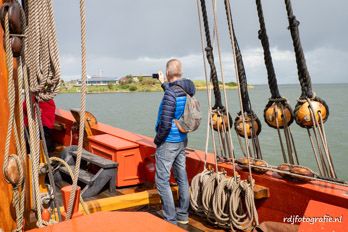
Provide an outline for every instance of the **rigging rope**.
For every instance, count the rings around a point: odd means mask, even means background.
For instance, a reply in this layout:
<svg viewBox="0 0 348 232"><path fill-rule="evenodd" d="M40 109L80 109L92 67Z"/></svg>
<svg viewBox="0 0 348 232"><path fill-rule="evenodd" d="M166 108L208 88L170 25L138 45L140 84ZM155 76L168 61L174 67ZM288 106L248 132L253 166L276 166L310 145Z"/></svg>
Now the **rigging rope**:
<svg viewBox="0 0 348 232"><path fill-rule="evenodd" d="M60 158L56 157L49 157L50 161L54 161L59 163L63 165L68 171L69 174L72 180L75 178L74 174L71 168L68 163L64 160ZM88 208L81 195L80 196L80 202L84 211L86 215L90 214L90 212Z"/></svg>
<svg viewBox="0 0 348 232"><path fill-rule="evenodd" d="M24 131L23 112L19 108L19 134L15 115L16 92L21 93L23 77L22 74L22 65L20 57L17 60L18 64L17 71L17 84L14 83L13 62L13 55L11 43L12 35L10 29L9 11L13 11L18 10L18 2L14 2L15 6L10 4L8 5L4 4L3 8L4 12L4 29L5 33L4 37L6 56L6 61L8 76L8 92L9 114L5 144L3 169L3 173L6 181L13 185L13 196L12 203L15 209L16 219L16 231L22 231L23 227L23 220L25 193L25 181L24 174L26 150L24 137L22 133ZM18 154L10 154L10 144L12 135L13 135L16 149ZM18 99L19 103L23 103L23 96L18 93ZM19 25L20 27L18 33L22 33L24 25Z"/></svg>
<svg viewBox="0 0 348 232"><path fill-rule="evenodd" d="M192 207L195 212L200 214L202 213L206 216L208 221L226 229L230 227L235 229L228 210L230 207L231 189L226 188L227 183L236 183L237 178L234 164L233 147L230 131L226 130L230 121L226 120L222 120L223 127L214 128L220 136L218 137L221 149L229 152L233 161L234 176L230 178L226 177L226 173L218 171L217 160L217 153L215 145L214 133L212 133L215 158L215 170L207 170L206 167L207 151L208 147L209 123L207 129L206 152L204 164L204 170L193 178L191 184L191 197L190 201ZM221 60L221 55L217 25L216 7L215 6L216 1L213 0L214 29L217 39L217 46L219 54L219 58L222 78L223 78L223 68ZM211 46L210 35L207 36L207 31L209 32L206 8L204 0L200 0L203 19L206 35L207 47ZM215 108L213 107L211 111L208 111L208 122L213 120L211 115L217 117L222 115L220 114L228 114L227 104L227 96L225 91L225 98L226 110L220 111L222 109ZM203 42L201 19L199 4L197 0L197 6L200 25L201 37L202 52L204 55ZM254 216L257 214L247 213L245 218L241 221L248 222L249 216L253 226L255 221ZM208 62L211 64L214 60L211 60L212 52L212 46L211 49L206 49ZM242 202L248 206L250 206L255 202L249 202L246 197ZM240 191L246 196L250 196L250 193L246 188ZM239 182L233 186L240 189ZM254 201L252 186L251 188L252 200ZM209 92L207 88L208 97L208 104L209 102ZM208 88L208 80L206 75L207 86ZM244 183L249 183L246 179ZM203 55L204 64L205 66L205 60ZM213 126L212 122L209 126ZM250 210L247 212L255 212Z"/></svg>
<svg viewBox="0 0 348 232"><path fill-rule="evenodd" d="M268 75L268 82L270 89L271 93L271 97L275 99L280 98L281 98L281 95L280 95L275 72L274 68L270 49L269 42L266 30L262 7L261 0L256 0L257 9L260 27L258 34L261 41L264 53L264 59Z"/></svg>
<svg viewBox="0 0 348 232"><path fill-rule="evenodd" d="M300 23L296 18L293 12L290 0L285 0L286 7L289 23L289 28L290 30L296 57L296 61L297 65L298 73L299 78L302 91L301 98L307 98L305 97L313 98L314 96L312 91L311 80L306 63L306 62L303 50L300 39L299 31L298 27Z"/></svg>
<svg viewBox="0 0 348 232"><path fill-rule="evenodd" d="M215 104L212 109L224 109L223 105L222 104L221 95L218 82L217 73L214 61L213 50L210 37L209 25L206 7L205 0L200 0L203 19L204 29L205 30L206 44L207 45L205 49L206 53L206 57L211 69L210 78L213 85L214 94L215 98Z"/></svg>
<svg viewBox="0 0 348 232"><path fill-rule="evenodd" d="M227 94L226 87L224 79L224 72L221 53L219 36L216 9L216 2L217 1L213 0L213 6L214 30L216 37L217 44L218 50L218 55L220 68L221 76L221 80L223 88L224 98L225 104L226 114L229 115L229 110L227 98ZM222 129L225 135L225 138L221 140L226 142L227 149L225 149L228 153L227 157L231 159L232 159L234 165L234 146L233 146L231 130L227 130L228 126L226 125L232 125L232 119L229 117L227 117L227 122L226 124L225 120L222 120L223 125ZM220 115L221 118L223 118L223 115Z"/></svg>
<svg viewBox="0 0 348 232"><path fill-rule="evenodd" d="M256 5L260 28L258 32L258 36L261 42L264 53L264 60L268 76L268 83L271 94L269 101L264 110L264 118L266 123L271 127L275 128L277 132L280 143L283 159L285 163L295 164L299 164L298 162L297 153L293 141L291 131L289 127L292 123L294 119L293 115L292 110L287 100L281 96L278 87L276 75L273 64L266 28L262 6L261 0L256 0ZM287 151L287 155L284 148L283 141L280 129L283 129Z"/></svg>
<svg viewBox="0 0 348 232"><path fill-rule="evenodd" d="M28 23L27 44L25 51L28 65L28 73L30 80L30 89L32 93L34 93L37 99L45 101L52 99L59 91L60 77L60 70L58 46L57 44L53 8L51 0L41 0L29 1L27 0Z"/></svg>
<svg viewBox="0 0 348 232"><path fill-rule="evenodd" d="M315 95L312 90L311 79L310 75L308 71L304 54L300 39L299 31L298 27L299 23L294 14L290 0L285 0L285 4L289 23L289 27L293 43L296 59L298 74L302 92L294 111L296 123L302 127L307 129L308 133L319 171L323 175L329 177L337 178L331 155L329 150L324 128L324 124L328 118L329 114L329 109L325 101L316 96ZM314 142L313 140L310 131L311 127L314 134Z"/></svg>
<svg viewBox="0 0 348 232"><path fill-rule="evenodd" d="M241 110L237 117L235 121L235 128L238 135L244 137L246 154L249 158L250 154L250 151L248 143L248 138L256 137L252 141L257 148L258 153L254 154L257 158L262 158L261 150L259 144L257 136L261 131L261 124L259 120L256 115L252 111L250 101L248 94L246 78L244 66L241 54L235 34L233 24L232 13L229 0L224 1L229 33L234 60L236 79L238 86L238 91L240 106ZM249 136L247 132L247 122L249 129L253 136ZM251 174L251 170L249 167L249 171Z"/></svg>
<svg viewBox="0 0 348 232"><path fill-rule="evenodd" d="M258 225L258 217L255 205L254 198L253 190L254 186L254 181L252 177L252 174L250 162L248 162L249 177L248 180L243 180L239 182L235 177L235 185L239 184L239 188L233 188L231 193L230 200L230 207L231 229L235 228L240 229L245 229L250 226L254 226ZM250 112L245 113L252 113L253 116L248 95L243 95L243 87L239 81L244 78L246 83L246 77L241 55L235 35L233 25L232 14L229 0L224 0L225 7L228 24L229 34L231 42L235 68L237 84L238 84L240 108L241 110L240 114L243 127L244 131L245 146L248 160L251 160L248 143L246 128L246 120L244 112L245 112L243 101L247 99ZM245 216L238 215L237 212L239 209L238 205L240 201L240 191L244 191L245 196L245 200L244 204L246 205L248 214ZM255 135L253 119L251 116L252 129L251 132L256 136L256 140L251 140L255 143L260 152L257 136L257 131ZM247 86L244 86L245 89L247 93Z"/></svg>
<svg viewBox="0 0 348 232"><path fill-rule="evenodd" d="M211 98L211 87L209 79L208 81L207 67L205 58L204 53L204 44L202 24L202 16L201 14L199 0L196 1L198 15L201 43L202 55L204 67L204 71L206 83L206 88L208 100L208 112L207 129L205 149L205 154L203 171L194 176L191 182L190 191L190 201L192 209L197 213L203 213L202 196L203 186L206 182L209 177L213 174L213 171L207 169L207 159L209 144L209 131L212 135L212 141L215 158L215 171L218 167L217 162L217 153L215 141L215 137L214 132L212 126L213 126L212 113L210 109L212 109Z"/></svg>
<svg viewBox="0 0 348 232"><path fill-rule="evenodd" d="M70 220L72 213L73 205L76 193L78 179L82 154L83 145L84 131L85 116L86 104L86 94L87 90L86 81L87 77L86 66L86 19L85 0L80 0L80 10L81 32L81 63L82 61L81 68L81 80L82 84L81 89L81 103L80 114L79 131L78 146L76 162L74 171L74 175L71 193L70 195L68 207L67 212L67 219Z"/></svg>

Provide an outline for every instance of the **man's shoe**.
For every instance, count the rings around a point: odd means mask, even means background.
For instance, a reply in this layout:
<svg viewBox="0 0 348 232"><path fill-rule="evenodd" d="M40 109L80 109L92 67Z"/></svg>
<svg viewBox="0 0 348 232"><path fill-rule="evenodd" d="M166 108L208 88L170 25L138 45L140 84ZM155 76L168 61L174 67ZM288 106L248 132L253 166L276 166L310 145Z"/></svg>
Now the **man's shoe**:
<svg viewBox="0 0 348 232"><path fill-rule="evenodd" d="M177 220L178 223L183 224L187 224L190 222L187 220Z"/></svg>

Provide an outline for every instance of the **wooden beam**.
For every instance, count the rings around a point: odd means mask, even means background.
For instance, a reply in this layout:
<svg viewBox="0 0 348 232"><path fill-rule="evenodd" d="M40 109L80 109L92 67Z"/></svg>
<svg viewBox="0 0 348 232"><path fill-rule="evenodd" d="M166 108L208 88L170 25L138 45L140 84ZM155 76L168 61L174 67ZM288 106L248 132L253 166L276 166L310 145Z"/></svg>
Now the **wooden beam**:
<svg viewBox="0 0 348 232"><path fill-rule="evenodd" d="M253 192L254 190L254 198L257 200L261 199L268 198L270 197L270 193L269 188L268 188L264 186L258 185L256 184L254 187Z"/></svg>
<svg viewBox="0 0 348 232"><path fill-rule="evenodd" d="M117 196L88 201L85 203L91 214L92 213L103 211L112 211L130 208L145 205L152 205L161 203L159 194L155 188L150 190ZM171 188L174 195L174 200L178 200L178 187L176 186ZM81 203L78 210L83 213L84 213ZM61 207L61 211L65 211L63 207Z"/></svg>
<svg viewBox="0 0 348 232"><path fill-rule="evenodd" d="M139 206L148 205L155 205L161 203L159 194L156 189L152 189L144 191L132 193L127 193L123 195L111 197L104 198L85 202L86 205L90 212L91 213L102 211L112 211L125 209ZM269 197L269 189L263 186L255 185L254 189L254 193L255 199L261 199ZM172 187L172 191L174 195L174 200L178 200L178 186ZM81 203L78 211L84 213ZM61 207L61 211L65 211L63 207Z"/></svg>

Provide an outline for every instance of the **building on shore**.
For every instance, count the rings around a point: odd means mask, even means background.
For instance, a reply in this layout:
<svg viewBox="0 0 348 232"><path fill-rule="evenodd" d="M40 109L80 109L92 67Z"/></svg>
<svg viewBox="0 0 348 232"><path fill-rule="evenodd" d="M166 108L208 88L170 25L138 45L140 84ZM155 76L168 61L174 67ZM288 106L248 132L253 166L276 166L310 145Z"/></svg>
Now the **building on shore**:
<svg viewBox="0 0 348 232"><path fill-rule="evenodd" d="M87 85L90 86L99 86L114 85L118 84L118 79L115 77L109 77L95 76L96 75L87 78ZM75 86L80 86L81 84L81 80L77 80L77 84L76 82Z"/></svg>

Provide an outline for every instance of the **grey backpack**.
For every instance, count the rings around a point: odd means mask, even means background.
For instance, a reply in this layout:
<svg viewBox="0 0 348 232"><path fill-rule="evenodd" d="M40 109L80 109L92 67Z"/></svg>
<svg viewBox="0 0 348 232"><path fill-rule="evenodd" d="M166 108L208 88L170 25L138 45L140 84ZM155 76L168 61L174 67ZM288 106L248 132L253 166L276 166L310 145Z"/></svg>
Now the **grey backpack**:
<svg viewBox="0 0 348 232"><path fill-rule="evenodd" d="M185 133L193 132L193 131L197 130L200 124L202 118L200 110L200 105L199 101L193 96L192 98L182 87L178 86L179 87L186 93L186 100L184 112L180 118L176 120L176 118L174 121L176 125L180 132Z"/></svg>

